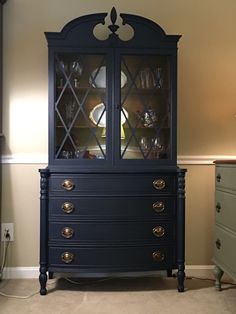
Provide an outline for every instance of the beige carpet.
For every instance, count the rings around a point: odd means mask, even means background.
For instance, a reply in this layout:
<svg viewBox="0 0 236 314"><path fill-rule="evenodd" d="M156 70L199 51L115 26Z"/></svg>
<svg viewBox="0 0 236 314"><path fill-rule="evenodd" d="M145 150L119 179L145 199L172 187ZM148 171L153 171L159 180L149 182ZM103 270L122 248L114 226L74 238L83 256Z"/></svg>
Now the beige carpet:
<svg viewBox="0 0 236 314"><path fill-rule="evenodd" d="M73 281L80 281L80 285L69 282L65 279L51 280L48 285L48 292L47 296L41 296L37 293L27 299L17 299L0 296L0 313L5 314L37 313L44 314L48 313L79 314L162 314L168 314L172 313L179 314L236 314L236 286L227 285L223 285L221 292L215 290L213 282L195 279L186 279L186 291L183 293L178 293L176 289L176 279L172 278L133 278L113 279L105 281L93 280L85 280L73 279ZM12 295L29 295L35 292L40 288L36 279L30 280L5 280L0 283L0 291Z"/></svg>

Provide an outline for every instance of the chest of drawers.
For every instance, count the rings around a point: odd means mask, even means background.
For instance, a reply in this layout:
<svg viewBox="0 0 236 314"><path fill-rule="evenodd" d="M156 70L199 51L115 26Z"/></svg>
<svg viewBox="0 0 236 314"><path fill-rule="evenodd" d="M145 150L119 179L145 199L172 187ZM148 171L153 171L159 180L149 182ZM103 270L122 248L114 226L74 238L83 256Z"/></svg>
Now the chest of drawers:
<svg viewBox="0 0 236 314"><path fill-rule="evenodd" d="M149 271L178 269L178 287L179 291L183 290L184 266L184 171L165 173L141 174L94 174L88 175L76 173L53 173L46 169L41 171L41 280L42 286L46 284L45 279L46 271L50 272L48 277L52 278L54 272L76 272L86 276L102 276L116 272L141 272Z"/></svg>
<svg viewBox="0 0 236 314"><path fill-rule="evenodd" d="M225 272L233 278L236 279L236 249L235 251L236 243L236 161L216 161L215 179L216 181L215 204L216 211L215 212L215 239L214 254L216 285L217 290L221 290L221 278L224 272Z"/></svg>

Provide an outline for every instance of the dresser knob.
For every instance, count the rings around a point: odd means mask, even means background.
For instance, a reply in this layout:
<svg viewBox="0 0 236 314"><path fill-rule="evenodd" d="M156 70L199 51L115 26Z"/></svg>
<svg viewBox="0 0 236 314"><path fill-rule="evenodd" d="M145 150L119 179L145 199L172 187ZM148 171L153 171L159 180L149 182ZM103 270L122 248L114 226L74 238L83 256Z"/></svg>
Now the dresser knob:
<svg viewBox="0 0 236 314"><path fill-rule="evenodd" d="M74 211L74 204L69 202L65 202L64 204L63 202L62 209L66 214L68 214Z"/></svg>
<svg viewBox="0 0 236 314"><path fill-rule="evenodd" d="M63 228L61 233L63 237L67 239L71 238L74 234L74 230L71 228L69 227L65 227Z"/></svg>
<svg viewBox="0 0 236 314"><path fill-rule="evenodd" d="M73 181L69 179L65 179L62 183L62 186L65 190L69 191L73 189L74 187L75 186Z"/></svg>
<svg viewBox="0 0 236 314"><path fill-rule="evenodd" d="M161 226L158 226L154 227L152 231L153 233L156 237L160 237L164 236L165 232L165 229Z"/></svg>
<svg viewBox="0 0 236 314"><path fill-rule="evenodd" d="M155 212L159 213L164 211L165 207L164 203L162 201L158 201L154 203L153 202L153 206L152 204L154 211L155 209Z"/></svg>
<svg viewBox="0 0 236 314"><path fill-rule="evenodd" d="M156 179L153 181L153 185L155 189L160 190L164 189L166 185L165 181L162 179Z"/></svg>
<svg viewBox="0 0 236 314"><path fill-rule="evenodd" d="M160 262L164 260L164 253L163 253L160 251L154 251L152 254L152 256L155 261Z"/></svg>
<svg viewBox="0 0 236 314"><path fill-rule="evenodd" d="M217 174L216 178L217 182L220 182L221 180L221 175L219 174Z"/></svg>
<svg viewBox="0 0 236 314"><path fill-rule="evenodd" d="M220 239L217 239L215 243L218 250L219 249L221 248L221 243Z"/></svg>
<svg viewBox="0 0 236 314"><path fill-rule="evenodd" d="M74 258L74 254L69 252L64 252L61 256L62 261L67 264L71 263L72 262Z"/></svg>
<svg viewBox="0 0 236 314"><path fill-rule="evenodd" d="M216 210L219 214L221 210L221 204L218 202L216 205Z"/></svg>

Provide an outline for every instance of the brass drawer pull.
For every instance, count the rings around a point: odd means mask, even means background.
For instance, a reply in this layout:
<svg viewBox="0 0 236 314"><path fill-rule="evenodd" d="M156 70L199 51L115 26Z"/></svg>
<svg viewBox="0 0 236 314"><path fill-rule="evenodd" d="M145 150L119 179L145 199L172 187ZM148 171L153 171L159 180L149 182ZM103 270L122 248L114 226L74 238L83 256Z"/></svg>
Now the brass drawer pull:
<svg viewBox="0 0 236 314"><path fill-rule="evenodd" d="M153 202L153 206L152 204L154 211L155 209L155 212L159 213L164 211L165 207L164 203L162 201L158 201L154 203Z"/></svg>
<svg viewBox="0 0 236 314"><path fill-rule="evenodd" d="M220 182L221 180L221 175L219 174L217 174L216 178L217 182Z"/></svg>
<svg viewBox="0 0 236 314"><path fill-rule="evenodd" d="M70 179L66 179L62 182L62 186L65 190L69 191L73 189L75 185L74 186L74 182Z"/></svg>
<svg viewBox="0 0 236 314"><path fill-rule="evenodd" d="M163 261L165 257L164 255L165 254L160 251L154 251L152 254L153 259L158 262L159 262Z"/></svg>
<svg viewBox="0 0 236 314"><path fill-rule="evenodd" d="M160 237L164 236L165 232L165 229L161 226L157 226L152 229L153 235L157 236L155 237Z"/></svg>
<svg viewBox="0 0 236 314"><path fill-rule="evenodd" d="M221 243L220 239L217 239L215 243L218 250L219 249L221 248Z"/></svg>
<svg viewBox="0 0 236 314"><path fill-rule="evenodd" d="M68 227L65 227L63 228L61 233L64 238L68 239L72 237L73 237L74 233L74 230L72 228Z"/></svg>
<svg viewBox="0 0 236 314"><path fill-rule="evenodd" d="M166 185L165 181L162 179L156 179L153 181L153 185L155 189L160 190L164 189Z"/></svg>
<svg viewBox="0 0 236 314"><path fill-rule="evenodd" d="M217 213L220 213L221 209L221 204L218 202L217 201L216 208Z"/></svg>
<svg viewBox="0 0 236 314"><path fill-rule="evenodd" d="M62 252L61 258L64 263L68 264L72 262L74 258L74 254L69 252L64 252L63 254Z"/></svg>
<svg viewBox="0 0 236 314"><path fill-rule="evenodd" d="M64 204L63 202L62 209L66 214L68 214L74 211L74 207L75 208L73 203L67 202L65 202Z"/></svg>

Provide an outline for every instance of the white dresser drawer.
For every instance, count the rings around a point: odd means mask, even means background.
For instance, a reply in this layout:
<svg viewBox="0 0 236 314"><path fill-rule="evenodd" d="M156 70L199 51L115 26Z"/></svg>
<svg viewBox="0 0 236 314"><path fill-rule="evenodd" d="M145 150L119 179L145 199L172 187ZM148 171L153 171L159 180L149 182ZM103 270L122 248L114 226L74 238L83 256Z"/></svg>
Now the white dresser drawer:
<svg viewBox="0 0 236 314"><path fill-rule="evenodd" d="M231 190L236 191L236 165L229 165L225 164L227 165L217 165L216 168L215 176L216 182L216 188L230 189Z"/></svg>
<svg viewBox="0 0 236 314"><path fill-rule="evenodd" d="M216 226L215 229L215 245L214 254L216 263L224 269L229 273L236 278L236 267L235 269L236 261L236 249L235 251L236 243L236 234L229 232Z"/></svg>
<svg viewBox="0 0 236 314"><path fill-rule="evenodd" d="M215 197L215 203L216 209L215 216L216 222L217 224L221 224L231 229L236 232L236 194L232 194L227 192L216 190Z"/></svg>

